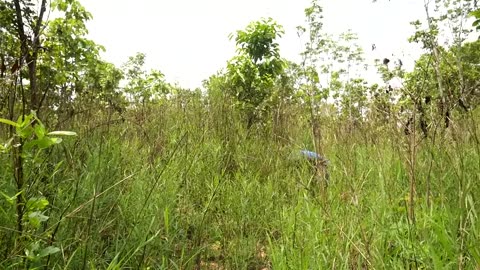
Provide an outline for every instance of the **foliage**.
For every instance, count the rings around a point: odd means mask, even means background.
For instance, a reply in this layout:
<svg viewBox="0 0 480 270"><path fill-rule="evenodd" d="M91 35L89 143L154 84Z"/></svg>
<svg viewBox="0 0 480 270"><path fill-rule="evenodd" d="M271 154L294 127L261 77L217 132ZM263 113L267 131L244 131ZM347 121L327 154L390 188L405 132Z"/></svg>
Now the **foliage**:
<svg viewBox="0 0 480 270"><path fill-rule="evenodd" d="M447 51L444 49L440 49L442 56L440 67L442 80L445 84L446 95L451 104L462 111L469 110L478 106L478 98L475 93L478 88L478 78L480 77L479 56L480 42L465 43L460 49L454 47ZM406 75L406 88L412 91L411 96L423 99L428 96L432 101L439 100L440 96L437 90L437 87L434 68L432 64L434 60L432 54L423 54L416 63L414 70ZM457 57L461 59L460 64L456 61ZM419 82L418 78L425 78Z"/></svg>
<svg viewBox="0 0 480 270"><path fill-rule="evenodd" d="M305 10L307 27L299 26L297 28L299 36L307 35L307 39L305 43L305 49L301 54L303 57L303 74L306 92L306 99L312 102L314 107L331 97L337 100L348 95L351 87L358 79L352 78L351 74L355 74L363 61L362 50L356 42L358 38L356 34L349 31L343 33L336 37L332 36L323 30L323 10L317 1L312 1L311 6ZM355 96L347 98L365 99L365 92L357 91ZM343 108L348 111L350 109L344 106ZM350 102L344 101L344 105Z"/></svg>
<svg viewBox="0 0 480 270"><path fill-rule="evenodd" d="M38 169L47 159L43 153L47 149L62 142L62 139L55 136L74 136L77 134L73 132L60 131L48 132L43 124L37 117L35 113L21 117L15 122L6 119L0 118L0 123L6 124L16 129L14 135L1 148L3 155L11 153L14 159L20 162L15 162L14 172L12 173L15 177L16 185L15 195L2 193L11 208L16 209L17 227L16 236L10 236L9 241L13 241L21 248L25 249L25 257L27 261L21 261L22 256L18 256L11 261L21 264L26 262L26 268L33 268L39 265L41 259L56 253L60 251L60 249L51 245L48 241L43 240L36 233L48 234L52 232L40 231L42 225L48 221L49 217L45 215L49 202L44 196L36 197L37 192L32 192L31 188L38 186L35 175ZM7 209L3 209L4 214L11 212ZM15 250L10 252L15 256Z"/></svg>
<svg viewBox="0 0 480 270"><path fill-rule="evenodd" d="M475 21L472 24L472 26L476 28L477 31L480 30L480 9L478 9L473 11L469 14L474 17L475 17Z"/></svg>
<svg viewBox="0 0 480 270"><path fill-rule="evenodd" d="M277 78L283 71L285 64L284 60L280 56L279 45L274 41L284 33L282 27L270 18L250 23L245 30L238 30L235 37L238 55L229 61L227 67L227 76L231 86L230 89L231 94L239 101L239 105L246 111L247 117L247 126L250 127L262 114L261 106L272 94L272 89ZM232 34L230 38L234 38Z"/></svg>
<svg viewBox="0 0 480 270"><path fill-rule="evenodd" d="M129 57L129 59L123 66L125 77L127 83L124 89L124 93L129 95L135 104L144 104L159 98L169 93L169 86L164 80L164 74L157 70L152 70L147 74L143 67L146 59L146 55L142 53L137 53L135 56Z"/></svg>
<svg viewBox="0 0 480 270"><path fill-rule="evenodd" d="M365 64L357 36L350 31L333 36L323 26L323 8L314 0L305 10L306 24L297 29L304 47L300 64L282 59L277 39L283 35L283 28L272 19L257 20L231 36L237 44L237 55L228 62L226 68L204 81L204 89L187 89L167 82L160 71L145 69L146 55L141 53L131 56L121 68L105 61L99 55L105 49L87 38L87 22L92 17L77 0L34 1L0 1L0 195L0 269L121 269L411 269L476 269L480 262L479 182L480 166L478 88L480 42L464 42L469 29L458 28L470 7L459 1L436 1L426 25L415 21L416 32L410 40L421 44L425 52L416 62L414 70L406 70L399 62L393 67L378 60L376 64L384 84L372 84L360 76ZM318 165L305 160L290 158L303 149L314 150L329 159L330 185L324 186ZM38 20L42 4L56 9L58 16L49 21ZM40 24L36 41L30 36L19 36L16 3L27 33L33 32ZM454 39L448 46L439 46L438 39L450 22ZM393 77L401 78L403 86L394 90L387 85ZM439 128L439 121L449 111L449 129ZM20 52L35 62L18 61ZM419 136L415 127L426 128L426 136ZM27 115L28 108L36 106L38 111ZM61 140L78 133L73 139ZM33 76L37 86L31 86Z"/></svg>

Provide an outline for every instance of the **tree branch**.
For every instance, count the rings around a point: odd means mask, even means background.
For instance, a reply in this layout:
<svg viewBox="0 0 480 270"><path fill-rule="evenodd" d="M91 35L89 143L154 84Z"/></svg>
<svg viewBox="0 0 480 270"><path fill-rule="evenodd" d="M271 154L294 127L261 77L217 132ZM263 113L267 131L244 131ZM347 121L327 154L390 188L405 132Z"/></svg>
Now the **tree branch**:
<svg viewBox="0 0 480 270"><path fill-rule="evenodd" d="M22 57L22 58L26 56L28 53L27 37L26 37L25 33L23 20L21 7L20 4L20 0L14 0L15 9L16 15L16 19L17 29L21 43ZM20 65L22 64L21 62Z"/></svg>
<svg viewBox="0 0 480 270"><path fill-rule="evenodd" d="M40 12L35 25L34 32L33 42L32 46L33 52L33 59L35 59L36 60L38 53L40 42L40 33L42 26L43 19L46 9L46 0L42 0Z"/></svg>

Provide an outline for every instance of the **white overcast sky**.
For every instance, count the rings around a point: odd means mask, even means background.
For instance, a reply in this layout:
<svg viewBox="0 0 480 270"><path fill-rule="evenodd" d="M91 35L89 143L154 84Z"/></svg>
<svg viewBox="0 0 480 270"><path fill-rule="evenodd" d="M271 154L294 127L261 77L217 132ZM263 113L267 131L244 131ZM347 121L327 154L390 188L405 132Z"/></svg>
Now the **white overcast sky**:
<svg viewBox="0 0 480 270"><path fill-rule="evenodd" d="M147 53L147 67L158 69L165 74L168 82L177 82L184 87L193 88L201 86L201 82L225 66L227 60L235 54L235 44L227 38L229 34L245 27L249 22L265 17L271 17L285 27L286 35L279 41L282 56L290 60L298 60L302 47L296 33L296 26L304 24L304 9L310 5L310 0L86 0L80 1L94 17L88 24L90 38L107 48L102 57L115 64L120 65L137 52ZM351 29L359 35L360 41L371 64L375 58L401 58L407 67L412 65L414 60L420 53L413 44L408 44L407 39L415 30L408 22L425 18L422 0L379 0L376 4L369 0L325 0L320 2L324 9L324 30L333 33L339 33ZM371 52L372 43L376 44L377 49Z"/></svg>

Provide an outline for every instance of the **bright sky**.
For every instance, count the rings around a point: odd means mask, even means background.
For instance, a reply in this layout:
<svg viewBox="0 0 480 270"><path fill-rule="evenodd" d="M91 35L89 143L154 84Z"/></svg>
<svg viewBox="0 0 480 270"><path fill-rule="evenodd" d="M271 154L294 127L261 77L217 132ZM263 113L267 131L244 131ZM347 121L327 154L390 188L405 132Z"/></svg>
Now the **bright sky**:
<svg viewBox="0 0 480 270"><path fill-rule="evenodd" d="M310 0L150 0L82 0L81 2L92 14L94 18L88 24L91 39L106 47L105 59L115 64L120 65L137 52L147 53L147 67L158 69L165 74L168 82L178 82L181 86L191 88L200 87L202 81L226 66L226 61L235 54L235 44L227 38L229 34L245 27L249 22L265 17L271 17L285 28L286 34L279 42L282 56L290 60L300 61L299 54L303 48L296 34L296 26L304 24L304 9L310 5ZM425 18L422 0L397 0L393 1L381 0L373 4L371 0L325 0L320 2L324 9L324 30L333 33L340 33L350 29L358 34L370 65L375 58L401 58L407 68L413 66L413 60L417 58L420 52L414 45L408 43L407 39L414 31L408 22ZM376 50L371 52L372 43L376 44Z"/></svg>

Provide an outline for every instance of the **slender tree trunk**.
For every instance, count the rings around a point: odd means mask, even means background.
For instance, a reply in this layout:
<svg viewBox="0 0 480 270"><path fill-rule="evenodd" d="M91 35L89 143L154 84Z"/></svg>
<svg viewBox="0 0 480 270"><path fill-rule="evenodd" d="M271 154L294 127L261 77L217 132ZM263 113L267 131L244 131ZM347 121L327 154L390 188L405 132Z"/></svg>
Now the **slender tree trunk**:
<svg viewBox="0 0 480 270"><path fill-rule="evenodd" d="M444 87L440 69L440 52L439 54L437 43L438 43L436 37L435 39L430 45L435 59L434 63L434 67L437 80L438 89L441 100L440 112L442 116L443 115L445 111L446 102L445 98ZM432 23L432 19L430 15L429 9L429 5L430 1L428 0L424 0L424 6L426 14L428 25L430 31L434 30L434 27Z"/></svg>
<svg viewBox="0 0 480 270"><path fill-rule="evenodd" d="M312 86L311 94L310 99L311 99L310 104L310 111L311 125L313 137L313 141L314 147L316 153L323 157L325 156L323 152L322 145L322 135L320 126L315 109L315 105L313 101L313 97L314 87ZM327 185L327 170L326 165L324 161L320 159L315 159L315 169L316 177L318 181L317 182L318 187L314 187L320 189L321 197L325 199L325 193Z"/></svg>
<svg viewBox="0 0 480 270"><path fill-rule="evenodd" d="M17 30L21 44L21 57L19 61L19 66L22 67L25 61L28 68L29 81L30 87L30 101L29 108L32 110L39 111L40 107L40 94L38 93L37 78L36 74L38 53L40 46L40 33L42 29L43 18L46 10L46 0L42 0L40 7L40 12L35 23L33 30L33 37L30 39L25 33L25 26L23 22L23 17L20 0L14 0L14 6L15 6Z"/></svg>
<svg viewBox="0 0 480 270"><path fill-rule="evenodd" d="M14 175L17 187L17 193L19 193L16 198L16 202L17 224L17 231L21 236L23 232L23 219L25 203L25 197L23 193L20 193L23 191L25 185L24 184L23 159L22 156L23 146L23 142L20 138L19 147L15 147L13 151L13 155Z"/></svg>
<svg viewBox="0 0 480 270"><path fill-rule="evenodd" d="M14 0L15 11L16 15L16 25L21 44L21 56L18 62L20 70L23 65L25 60L28 69L30 88L30 109L36 111L40 110L39 105L36 71L37 60L40 41L40 37L39 36L42 25L43 18L46 8L46 0L42 0L40 8L41 9L34 26L32 41L25 33L25 28L23 20L23 16L21 7L20 0ZM12 152L14 172L14 178L16 182L17 190L18 195L16 199L17 225L17 229L20 235L23 233L23 223L25 203L25 196L22 192L25 186L24 171L23 164L22 149L23 143L22 139L18 138L18 147L14 147ZM13 122L14 113L15 93L17 86L15 85L11 92L9 102L9 116ZM11 129L10 134L13 138L13 129ZM22 94L23 103L25 106L25 100ZM22 109L22 116L24 116L25 111Z"/></svg>
<svg viewBox="0 0 480 270"><path fill-rule="evenodd" d="M14 143L20 146L12 148L12 156L13 174L15 181L17 189L16 190L17 195L16 200L17 228L18 233L22 236L23 230L23 218L25 202L25 198L22 192L24 188L24 183L23 160L22 156L23 146L23 142L21 138L15 137L15 131L13 126L10 126L9 133L10 137L15 139ZM18 82L19 78L15 78L15 82L9 92L8 111L9 109L8 116L10 120L16 122L14 119L14 110L16 98L17 80Z"/></svg>
<svg viewBox="0 0 480 270"><path fill-rule="evenodd" d="M412 134L410 135L409 148L409 159L408 157L409 169L410 186L409 188L410 192L409 197L409 208L408 215L411 222L413 225L415 222L415 210L416 188L416 165L415 167L416 161L416 123L417 125L416 117L416 113L415 109L413 113Z"/></svg>

